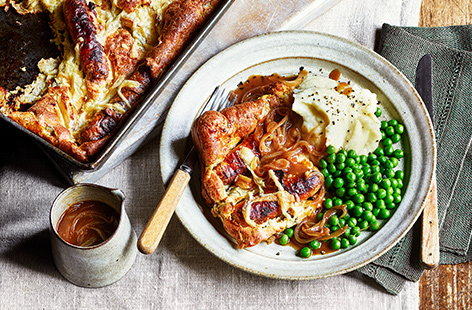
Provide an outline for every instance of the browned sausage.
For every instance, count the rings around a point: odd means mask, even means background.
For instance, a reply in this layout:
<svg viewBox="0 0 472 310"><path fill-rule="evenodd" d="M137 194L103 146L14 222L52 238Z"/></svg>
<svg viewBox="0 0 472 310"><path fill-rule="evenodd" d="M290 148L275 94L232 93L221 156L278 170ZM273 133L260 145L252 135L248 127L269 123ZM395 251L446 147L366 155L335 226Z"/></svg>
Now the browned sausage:
<svg viewBox="0 0 472 310"><path fill-rule="evenodd" d="M124 115L110 108L106 108L95 115L92 120L84 129L81 133L81 138L83 142L94 141L104 138L115 128L120 120ZM151 81L149 69L143 65L142 65L128 78L139 83L139 85L134 87L123 87L121 91L124 98L128 99L128 104L118 95L114 96L110 103L113 104L120 104L124 110L127 111L137 103L149 85Z"/></svg>
<svg viewBox="0 0 472 310"><path fill-rule="evenodd" d="M98 41L96 36L97 30L94 21L93 4L90 8L84 0L66 0L64 4L64 15L68 30L74 42L79 44L80 52L80 62L87 81L87 89L92 97L98 90L96 85L108 78L108 68L103 47Z"/></svg>
<svg viewBox="0 0 472 310"><path fill-rule="evenodd" d="M216 4L216 1L200 0L176 0L169 5L164 13L161 38L161 43L149 51L146 58L146 63L151 69L152 77L157 79L167 66L171 64L180 53L192 36L204 22L206 17Z"/></svg>

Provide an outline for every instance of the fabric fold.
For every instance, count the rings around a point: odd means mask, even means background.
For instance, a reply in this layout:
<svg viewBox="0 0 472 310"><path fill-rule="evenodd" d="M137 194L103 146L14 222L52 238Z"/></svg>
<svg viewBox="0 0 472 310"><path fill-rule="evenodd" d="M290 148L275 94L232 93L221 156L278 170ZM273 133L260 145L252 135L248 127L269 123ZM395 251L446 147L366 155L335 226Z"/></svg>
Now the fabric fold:
<svg viewBox="0 0 472 310"><path fill-rule="evenodd" d="M419 59L426 54L431 54L433 58L433 109L435 117L434 124L437 142L437 172L438 208L440 227L441 263L453 264L471 261L472 217L472 158L472 103L471 99L472 71L472 25L460 26L424 28L416 27L399 27L383 24L377 51L400 70L414 84L415 72ZM362 273L374 279L390 293L397 295L407 280L418 281L424 271L419 262L420 238L420 222L396 245L378 260L358 270Z"/></svg>

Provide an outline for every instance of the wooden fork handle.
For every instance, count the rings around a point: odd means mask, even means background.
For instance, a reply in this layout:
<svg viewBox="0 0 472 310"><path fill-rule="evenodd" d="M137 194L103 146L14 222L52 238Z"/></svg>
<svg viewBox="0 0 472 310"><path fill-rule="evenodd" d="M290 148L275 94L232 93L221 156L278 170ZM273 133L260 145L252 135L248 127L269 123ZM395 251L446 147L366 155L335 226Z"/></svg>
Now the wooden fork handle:
<svg viewBox="0 0 472 310"><path fill-rule="evenodd" d="M434 269L439 265L440 255L438 220L437 200L436 181L436 177L434 173L433 179L422 216L422 225L421 248L421 261L425 268L430 269Z"/></svg>
<svg viewBox="0 0 472 310"><path fill-rule="evenodd" d="M179 169L177 169L170 182L163 196L146 225L138 240L138 249L144 254L152 254L156 249L161 239L184 191L191 177L189 174Z"/></svg>

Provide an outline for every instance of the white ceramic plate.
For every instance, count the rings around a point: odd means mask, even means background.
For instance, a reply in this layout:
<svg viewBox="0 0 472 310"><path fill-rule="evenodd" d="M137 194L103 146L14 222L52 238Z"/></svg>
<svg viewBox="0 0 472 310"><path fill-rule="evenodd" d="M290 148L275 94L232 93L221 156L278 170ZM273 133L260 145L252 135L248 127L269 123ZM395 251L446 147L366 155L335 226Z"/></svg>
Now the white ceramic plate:
<svg viewBox="0 0 472 310"><path fill-rule="evenodd" d="M205 101L218 84L233 90L240 81L244 81L252 74L296 74L301 66L313 71L323 70L326 74L336 67L342 71L343 77L378 94L384 111L383 116L400 120L407 129L402 146L407 155L402 162L406 175L406 188L402 202L390 220L376 234L363 232L355 246L327 255L314 256L309 259L301 259L295 255L295 250L290 247L264 243L245 250L236 249L222 233L218 222L209 217L208 207L201 205L199 176L195 174L192 183L186 190L176 212L183 224L197 241L215 255L233 266L264 276L286 279L313 279L344 273L360 267L379 257L395 244L411 227L420 214L431 180L435 162L434 134L424 105L411 84L395 67L376 53L357 44L338 37L312 32L278 32L252 38L236 44L214 56L192 75L178 94L167 117L163 131L160 147L161 170L164 181L169 179L182 155L185 143L193 121Z"/></svg>

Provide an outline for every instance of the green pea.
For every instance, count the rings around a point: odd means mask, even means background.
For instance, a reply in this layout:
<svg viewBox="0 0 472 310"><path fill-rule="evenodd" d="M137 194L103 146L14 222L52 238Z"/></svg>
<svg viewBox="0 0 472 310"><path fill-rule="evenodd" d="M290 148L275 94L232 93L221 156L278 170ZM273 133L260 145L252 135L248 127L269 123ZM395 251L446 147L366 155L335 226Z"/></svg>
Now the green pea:
<svg viewBox="0 0 472 310"><path fill-rule="evenodd" d="M379 166L380 165L380 161L379 160L375 160L371 162L371 165L374 166Z"/></svg>
<svg viewBox="0 0 472 310"><path fill-rule="evenodd" d="M393 178L395 175L395 173L393 169L391 168L387 168L384 173L387 178Z"/></svg>
<svg viewBox="0 0 472 310"><path fill-rule="evenodd" d="M324 202L324 207L327 209L329 209L333 207L333 202L331 198L326 198Z"/></svg>
<svg viewBox="0 0 472 310"><path fill-rule="evenodd" d="M394 153L394 149L392 145L388 146L386 146L384 150L385 154L385 155L390 156Z"/></svg>
<svg viewBox="0 0 472 310"><path fill-rule="evenodd" d="M381 172L380 171L380 166L372 166L371 169L372 174L377 173Z"/></svg>
<svg viewBox="0 0 472 310"><path fill-rule="evenodd" d="M368 161L371 162L372 162L372 161L377 159L377 155L373 153L370 153L368 156Z"/></svg>
<svg viewBox="0 0 472 310"><path fill-rule="evenodd" d="M362 207L357 205L352 209L352 214L355 218L359 218L362 215L363 211Z"/></svg>
<svg viewBox="0 0 472 310"><path fill-rule="evenodd" d="M376 194L374 193L368 193L367 196L367 200L372 203L376 202L377 200L378 199Z"/></svg>
<svg viewBox="0 0 472 310"><path fill-rule="evenodd" d="M294 230L292 228L288 228L283 232L290 238L292 238L294 233Z"/></svg>
<svg viewBox="0 0 472 310"><path fill-rule="evenodd" d="M329 221L329 223L332 225L339 225L339 219L337 215L332 215Z"/></svg>
<svg viewBox="0 0 472 310"><path fill-rule="evenodd" d="M360 227L358 226L354 227L351 230L351 235L358 236L360 235L361 231Z"/></svg>
<svg viewBox="0 0 472 310"><path fill-rule="evenodd" d="M384 203L386 204L386 208L392 210L390 209L394 209L396 207L395 203L391 202L386 203L388 202Z"/></svg>
<svg viewBox="0 0 472 310"><path fill-rule="evenodd" d="M389 138L385 138L387 139L383 139L382 142L382 143L384 147L391 146L392 146L393 143L391 139Z"/></svg>
<svg viewBox="0 0 472 310"><path fill-rule="evenodd" d="M384 130L381 130L381 140L383 140L387 138L387 136Z"/></svg>
<svg viewBox="0 0 472 310"><path fill-rule="evenodd" d="M393 195L394 193L394 189L391 187L390 186L387 190L387 194Z"/></svg>
<svg viewBox="0 0 472 310"><path fill-rule="evenodd" d="M380 199L376 201L375 206L376 208L381 209L385 208L386 207L385 202L384 200Z"/></svg>
<svg viewBox="0 0 472 310"><path fill-rule="evenodd" d="M384 199L386 197L387 193L385 189L384 188L380 188L377 192L377 195L378 199Z"/></svg>
<svg viewBox="0 0 472 310"><path fill-rule="evenodd" d="M362 165L363 164L367 163L368 158L367 155L360 155L359 157L359 161Z"/></svg>
<svg viewBox="0 0 472 310"><path fill-rule="evenodd" d="M322 219L324 212L320 212L322 213L317 214L317 219L318 221Z"/></svg>
<svg viewBox="0 0 472 310"><path fill-rule="evenodd" d="M335 188L339 188L343 186L344 185L344 181L343 179L338 177L338 178L335 179L333 185Z"/></svg>
<svg viewBox="0 0 472 310"><path fill-rule="evenodd" d="M349 247L350 244L348 239L347 238L343 238L340 240L341 244L341 248L345 248Z"/></svg>
<svg viewBox="0 0 472 310"><path fill-rule="evenodd" d="M380 184L381 187L385 189L389 189L387 188L391 187L391 183L390 179L383 179Z"/></svg>
<svg viewBox="0 0 472 310"><path fill-rule="evenodd" d="M372 222L375 218L372 212L367 210L363 212L362 217L365 220L369 222Z"/></svg>
<svg viewBox="0 0 472 310"><path fill-rule="evenodd" d="M362 230L364 230L368 228L369 224L370 223L366 220L364 220L360 222L358 227Z"/></svg>
<svg viewBox="0 0 472 310"><path fill-rule="evenodd" d="M344 149L342 149L337 153L342 154L347 157L347 151Z"/></svg>
<svg viewBox="0 0 472 310"><path fill-rule="evenodd" d="M399 189L403 188L404 185L402 180L400 179L396 179L397 181L397 185L398 183L397 188L401 188Z"/></svg>
<svg viewBox="0 0 472 310"><path fill-rule="evenodd" d="M379 157L384 155L384 150L380 147L379 147L373 152Z"/></svg>
<svg viewBox="0 0 472 310"><path fill-rule="evenodd" d="M334 180L332 176L327 176L325 179L325 183L328 188L332 186Z"/></svg>
<svg viewBox="0 0 472 310"><path fill-rule="evenodd" d="M388 126L388 122L386 121L381 121L380 129L381 128L382 129L386 129Z"/></svg>
<svg viewBox="0 0 472 310"><path fill-rule="evenodd" d="M334 250L339 250L341 247L341 243L338 238L333 238L330 243L330 248Z"/></svg>
<svg viewBox="0 0 472 310"><path fill-rule="evenodd" d="M345 235L347 237L351 235L351 229L349 226L344 233L344 237Z"/></svg>
<svg viewBox="0 0 472 310"><path fill-rule="evenodd" d="M349 189L349 188L353 188L356 187L356 183L352 181L347 181L349 182L345 183L345 187Z"/></svg>
<svg viewBox="0 0 472 310"><path fill-rule="evenodd" d="M364 175L364 173L362 169L356 168L355 168L353 172L355 175L357 180L357 178L359 179L363 177Z"/></svg>
<svg viewBox="0 0 472 310"><path fill-rule="evenodd" d="M339 225L340 227L344 227L346 224L346 220L344 218L340 218L342 219L339 219Z"/></svg>
<svg viewBox="0 0 472 310"><path fill-rule="evenodd" d="M357 225L357 221L356 218L352 217L347 221L348 226L351 227L355 227Z"/></svg>
<svg viewBox="0 0 472 310"><path fill-rule="evenodd" d="M404 152L400 149L398 149L394 151L393 154L394 158L395 158L399 159L404 157Z"/></svg>
<svg viewBox="0 0 472 310"><path fill-rule="evenodd" d="M402 196L400 195L395 194L393 195L394 199L393 202L397 204L401 202L402 198Z"/></svg>
<svg viewBox="0 0 472 310"><path fill-rule="evenodd" d="M371 168L368 166L364 166L362 169L364 175L368 175L371 174Z"/></svg>
<svg viewBox="0 0 472 310"><path fill-rule="evenodd" d="M380 229L380 223L378 221L374 221L370 223L370 230L375 231L379 229Z"/></svg>
<svg viewBox="0 0 472 310"><path fill-rule="evenodd" d="M381 183L382 179L382 177L381 173L376 173L372 175L371 180L372 182L377 184Z"/></svg>
<svg viewBox="0 0 472 310"><path fill-rule="evenodd" d="M303 258L309 258L312 254L312 250L308 247L303 247L299 252L299 256Z"/></svg>
<svg viewBox="0 0 472 310"><path fill-rule="evenodd" d="M335 162L336 160L336 156L335 154L331 154L327 156L326 159L327 163L331 163L331 164Z"/></svg>
<svg viewBox="0 0 472 310"><path fill-rule="evenodd" d="M391 137L393 143L397 143L401 140L401 136L398 134L393 134Z"/></svg>
<svg viewBox="0 0 472 310"><path fill-rule="evenodd" d="M354 208L355 205L353 201L351 200L349 200L345 202L347 210L352 210L350 209Z"/></svg>
<svg viewBox="0 0 472 310"><path fill-rule="evenodd" d="M341 171L339 170L337 170L332 174L334 178L336 178L340 176L341 176Z"/></svg>
<svg viewBox="0 0 472 310"><path fill-rule="evenodd" d="M398 125L398 121L394 119L390 120L388 123L388 125L393 126L394 126Z"/></svg>
<svg viewBox="0 0 472 310"><path fill-rule="evenodd" d="M395 126L395 131L396 133L401 135L402 133L403 135L404 130L404 126L401 124L399 124Z"/></svg>
<svg viewBox="0 0 472 310"><path fill-rule="evenodd" d="M394 127L390 126L388 126L385 130L386 135L391 137L392 136L395 134L395 130ZM393 138L392 141L393 143Z"/></svg>
<svg viewBox="0 0 472 310"><path fill-rule="evenodd" d="M382 219L388 219L391 215L391 213L389 209L381 209L378 215L379 218Z"/></svg>
<svg viewBox="0 0 472 310"><path fill-rule="evenodd" d="M319 163L320 168L327 168L328 163L327 163L325 159L321 159L319 162Z"/></svg>
<svg viewBox="0 0 472 310"><path fill-rule="evenodd" d="M373 204L370 202L364 202L362 205L363 209L368 211L372 211L373 207Z"/></svg>
<svg viewBox="0 0 472 310"><path fill-rule="evenodd" d="M333 201L334 206L339 206L343 204L342 199L338 198L335 198Z"/></svg>
<svg viewBox="0 0 472 310"><path fill-rule="evenodd" d="M328 164L327 168L326 168L328 172L332 174L333 173L337 170L335 165L333 164Z"/></svg>
<svg viewBox="0 0 472 310"><path fill-rule="evenodd" d="M362 193L367 193L368 189L367 185L364 183L358 183L357 186L358 191Z"/></svg>
<svg viewBox="0 0 472 310"><path fill-rule="evenodd" d="M388 160L390 161L387 161L384 165L385 169L392 169L394 167L392 161Z"/></svg>
<svg viewBox="0 0 472 310"><path fill-rule="evenodd" d="M329 146L328 146L326 150L328 154L334 154L336 151L335 147L331 145Z"/></svg>
<svg viewBox="0 0 472 310"><path fill-rule="evenodd" d="M355 150L352 150L352 149L348 151L348 157L353 158L357 158L357 152L356 154Z"/></svg>
<svg viewBox="0 0 472 310"><path fill-rule="evenodd" d="M344 154L340 153L339 152L336 156L336 162L338 163L342 163L346 160L346 156Z"/></svg>
<svg viewBox="0 0 472 310"><path fill-rule="evenodd" d="M379 189L379 188L378 184L374 184L376 183L372 184L369 186L369 192L373 192L374 193L378 191Z"/></svg>
<svg viewBox="0 0 472 310"><path fill-rule="evenodd" d="M391 185L394 189L398 187L398 183L397 179L392 178L391 181Z"/></svg>
<svg viewBox="0 0 472 310"><path fill-rule="evenodd" d="M374 208L372 212L374 216L378 216L378 214L380 210L381 209L375 208L375 210Z"/></svg>
<svg viewBox="0 0 472 310"><path fill-rule="evenodd" d="M336 191L336 195L340 197L343 197L345 195L346 191L346 189L342 187L340 189L339 187Z"/></svg>
<svg viewBox="0 0 472 310"><path fill-rule="evenodd" d="M353 201L358 204L362 203L363 201L364 203L365 198L363 194L355 194L357 195L353 196Z"/></svg>
<svg viewBox="0 0 472 310"><path fill-rule="evenodd" d="M391 203L393 203L394 199L393 195L389 194L384 198L386 199L384 199L386 204Z"/></svg>
<svg viewBox="0 0 472 310"><path fill-rule="evenodd" d="M378 162L382 165L386 163L388 160L389 159L385 156L379 156L378 158Z"/></svg>
<svg viewBox="0 0 472 310"><path fill-rule="evenodd" d="M349 167L353 167L356 163L356 161L352 158L347 158L345 162L346 166Z"/></svg>
<svg viewBox="0 0 472 310"><path fill-rule="evenodd" d="M286 234L282 234L278 241L280 241L278 242L282 245L285 245L289 243L290 239Z"/></svg>
<svg viewBox="0 0 472 310"><path fill-rule="evenodd" d="M351 235L352 236L348 236L348 240L350 244L351 245L355 245L357 242L357 238L355 236Z"/></svg>
<svg viewBox="0 0 472 310"><path fill-rule="evenodd" d="M401 180L405 179L404 178L404 172L400 170L399 170L395 172L395 177Z"/></svg>
<svg viewBox="0 0 472 310"><path fill-rule="evenodd" d="M315 250L320 248L321 246L321 242L317 240L313 240L315 241L311 241L308 245L311 249Z"/></svg>
<svg viewBox="0 0 472 310"><path fill-rule="evenodd" d="M356 176L355 173L351 172L349 173L347 173L345 178L346 178L347 181L354 181L356 180Z"/></svg>
<svg viewBox="0 0 472 310"><path fill-rule="evenodd" d="M348 195L352 197L358 194L358 192L356 188L350 188L347 193Z"/></svg>
<svg viewBox="0 0 472 310"><path fill-rule="evenodd" d="M352 173L353 172L353 168L351 167L345 167L343 170L343 174L346 175L349 173Z"/></svg>
<svg viewBox="0 0 472 310"><path fill-rule="evenodd" d="M342 171L345 167L345 163L338 163L336 166L337 170L338 170Z"/></svg>
<svg viewBox="0 0 472 310"><path fill-rule="evenodd" d="M329 176L330 174L330 172L325 168L326 169L322 169L321 172L325 178Z"/></svg>

